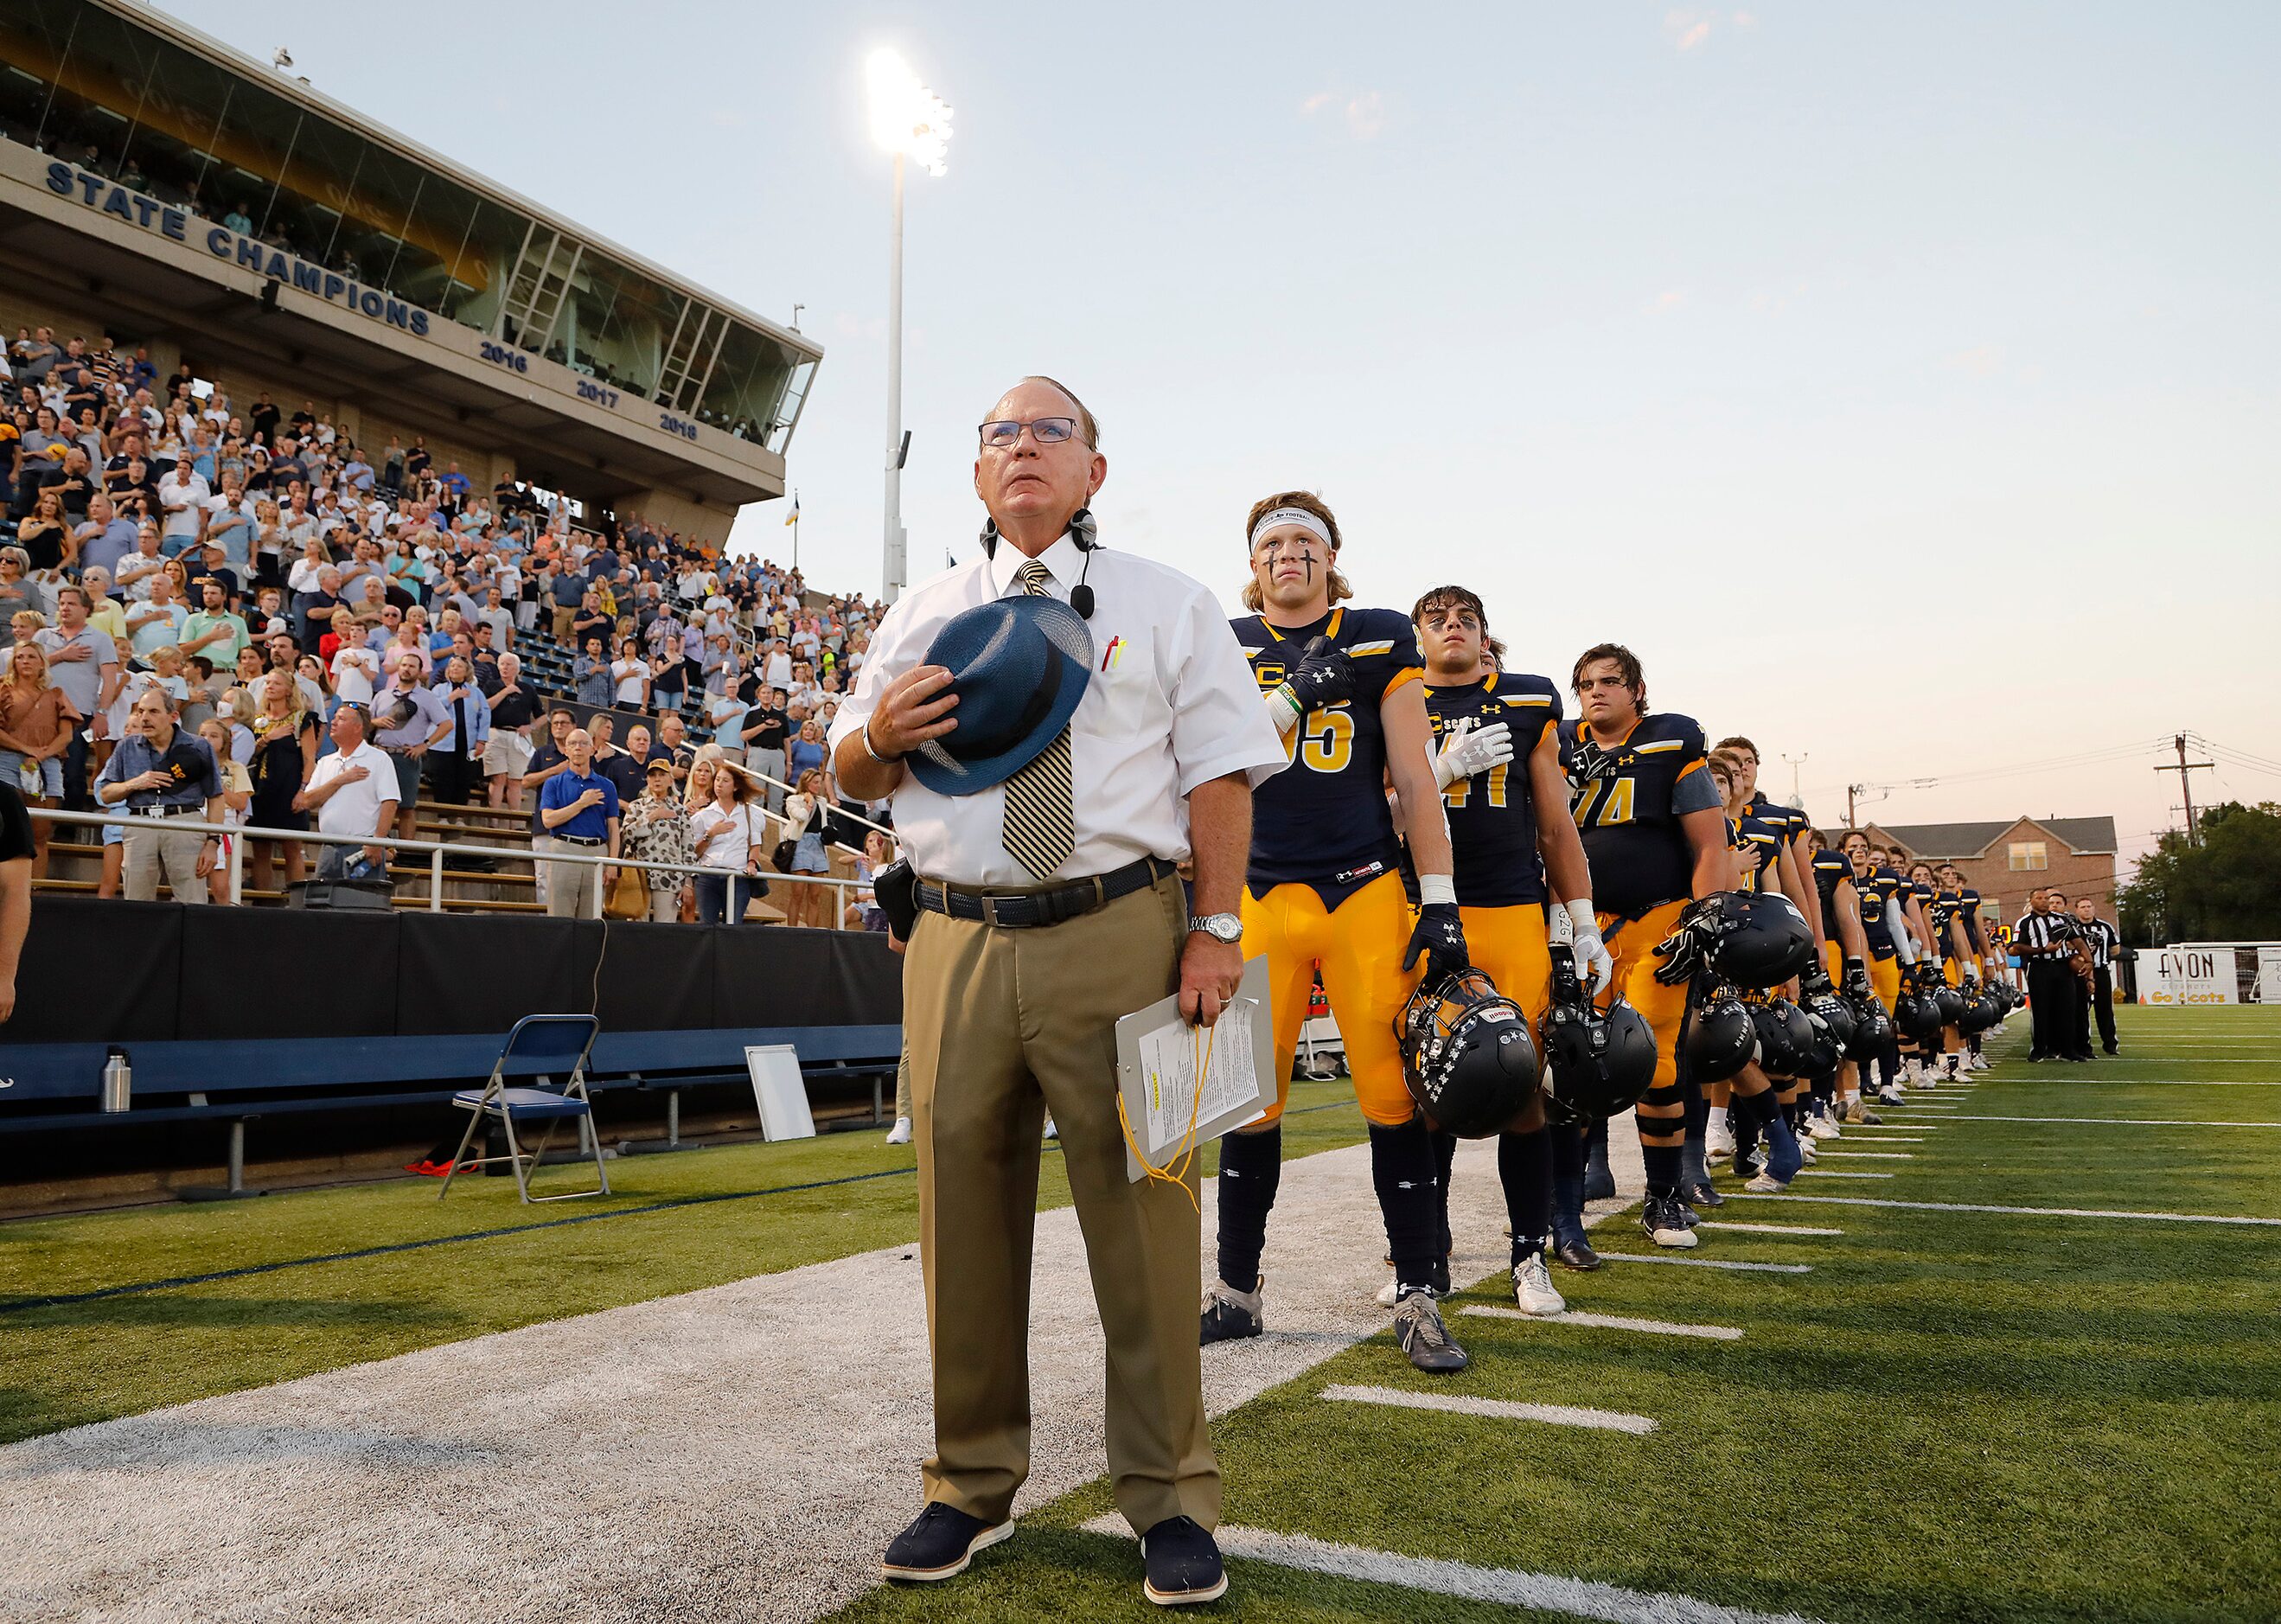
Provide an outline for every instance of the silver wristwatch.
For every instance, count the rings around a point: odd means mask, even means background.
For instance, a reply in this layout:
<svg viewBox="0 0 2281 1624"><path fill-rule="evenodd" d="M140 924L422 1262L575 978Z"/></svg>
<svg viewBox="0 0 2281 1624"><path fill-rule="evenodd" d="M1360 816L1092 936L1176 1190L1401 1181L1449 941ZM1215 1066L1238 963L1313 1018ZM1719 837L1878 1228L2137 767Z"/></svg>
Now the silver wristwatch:
<svg viewBox="0 0 2281 1624"><path fill-rule="evenodd" d="M1190 916L1187 928L1192 932L1202 932L1225 944L1233 945L1241 941L1242 927L1240 915L1232 912Z"/></svg>

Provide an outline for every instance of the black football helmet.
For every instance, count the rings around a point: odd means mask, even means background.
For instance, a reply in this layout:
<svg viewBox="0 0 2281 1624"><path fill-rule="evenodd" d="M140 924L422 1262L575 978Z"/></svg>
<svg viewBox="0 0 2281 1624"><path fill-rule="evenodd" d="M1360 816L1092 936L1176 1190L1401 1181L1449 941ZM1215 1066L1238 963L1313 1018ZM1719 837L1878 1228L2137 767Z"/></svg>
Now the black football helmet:
<svg viewBox="0 0 2281 1624"><path fill-rule="evenodd" d="M1852 1040L1847 1049L1847 1057L1858 1063L1866 1063L1875 1058L1892 1040L1895 1029L1891 1017L1881 1002L1873 996L1854 1002L1855 1025Z"/></svg>
<svg viewBox="0 0 2281 1624"><path fill-rule="evenodd" d="M1968 1001L1964 994L1943 981L1932 986L1929 992L1941 1017L1943 1025L1959 1025Z"/></svg>
<svg viewBox="0 0 2281 1624"><path fill-rule="evenodd" d="M1751 1015L1758 1034L1760 1067L1773 1077L1793 1078L1810 1074L1815 1040L1813 1026L1802 1010L1787 1000L1776 999L1751 1008Z"/></svg>
<svg viewBox="0 0 2281 1624"><path fill-rule="evenodd" d="M1434 1127L1464 1138L1490 1137L1508 1127L1526 1109L1539 1087L1540 1063L1525 1014L1478 969L1469 969L1421 983L1406 1005L1398 1031L1405 1083L1416 1104Z"/></svg>
<svg viewBox="0 0 2281 1624"><path fill-rule="evenodd" d="M1857 1022L1855 1009L1844 999L1833 992L1824 992L1807 996L1802 1007L1828 1031L1833 1054L1829 1064L1820 1069L1826 1071L1850 1054Z"/></svg>
<svg viewBox="0 0 2281 1624"><path fill-rule="evenodd" d="M1744 989L1775 986L1805 971L1817 961L1813 931L1795 904L1777 892L1729 892L1720 895L1718 930L1707 950L1712 969L1722 979Z"/></svg>
<svg viewBox="0 0 2281 1624"><path fill-rule="evenodd" d="M1657 1057L1655 1037L1645 1018L1619 996L1604 1014L1583 991L1570 954L1558 947L1553 952L1552 996L1540 1030L1540 1045L1550 1067L1543 1090L1549 1120L1580 1125L1613 1117L1634 1106L1652 1085Z"/></svg>
<svg viewBox="0 0 2281 1624"><path fill-rule="evenodd" d="M1697 1084L1725 1081L1737 1074L1756 1055L1759 1037L1749 1009L1729 987L1714 987L1704 997L1691 1017L1683 1043L1691 1076Z"/></svg>
<svg viewBox="0 0 2281 1624"><path fill-rule="evenodd" d="M1922 990L1912 989L1902 992L1897 1001L1893 1015L1894 1024L1901 1036L1921 1046L1937 1042L1944 1025L1937 1004Z"/></svg>

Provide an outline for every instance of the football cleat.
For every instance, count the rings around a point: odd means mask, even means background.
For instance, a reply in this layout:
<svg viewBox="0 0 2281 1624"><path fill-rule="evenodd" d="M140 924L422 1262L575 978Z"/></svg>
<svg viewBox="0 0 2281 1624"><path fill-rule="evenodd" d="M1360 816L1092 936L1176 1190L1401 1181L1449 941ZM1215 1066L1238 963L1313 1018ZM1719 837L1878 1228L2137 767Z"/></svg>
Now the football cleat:
<svg viewBox="0 0 2281 1624"><path fill-rule="evenodd" d="M1744 1186L1746 1190L1754 1194L1769 1194L1784 1192L1787 1187L1787 1182L1774 1178L1769 1172L1760 1172L1752 1177Z"/></svg>
<svg viewBox="0 0 2281 1624"><path fill-rule="evenodd" d="M1215 1280L1208 1291L1201 1319L1200 1345L1259 1335L1264 1330L1264 1274L1257 1286L1250 1292L1239 1291L1223 1281Z"/></svg>
<svg viewBox="0 0 2281 1624"><path fill-rule="evenodd" d="M1683 1218L1679 1202L1674 1196L1650 1196L1640 1218L1643 1229L1656 1245L1670 1249L1690 1249L1697 1244L1697 1237Z"/></svg>
<svg viewBox="0 0 2281 1624"><path fill-rule="evenodd" d="M1818 1159L1818 1150L1813 1137L1802 1134L1794 1136L1803 1165L1813 1165Z"/></svg>
<svg viewBox="0 0 2281 1624"><path fill-rule="evenodd" d="M1706 1131L1705 1155L1706 1161L1723 1160L1732 1156L1735 1148L1735 1139L1730 1126L1723 1122L1713 1125Z"/></svg>
<svg viewBox="0 0 2281 1624"><path fill-rule="evenodd" d="M1465 1370L1470 1360L1464 1349L1452 1339L1429 1292L1414 1289L1404 1295L1396 1308L1393 1326L1398 1344L1416 1369L1433 1373L1449 1373Z"/></svg>
<svg viewBox="0 0 2281 1624"><path fill-rule="evenodd" d="M1710 1182L1683 1184L1681 1192L1682 1199L1690 1210L1715 1209L1724 1205L1726 1199Z"/></svg>
<svg viewBox="0 0 2281 1624"><path fill-rule="evenodd" d="M1565 1267L1578 1272L1592 1272L1603 1267L1603 1261L1584 1238L1581 1235L1569 1239L1555 1238L1550 1249L1550 1257Z"/></svg>
<svg viewBox="0 0 2281 1624"><path fill-rule="evenodd" d="M911 1143L912 1125L909 1117L898 1117L885 1137L885 1142L891 1145L901 1145Z"/></svg>
<svg viewBox="0 0 2281 1624"><path fill-rule="evenodd" d="M1543 1253L1532 1253L1511 1270L1511 1281L1515 1304L1525 1313L1536 1316L1552 1316L1566 1311L1566 1300L1552 1284Z"/></svg>

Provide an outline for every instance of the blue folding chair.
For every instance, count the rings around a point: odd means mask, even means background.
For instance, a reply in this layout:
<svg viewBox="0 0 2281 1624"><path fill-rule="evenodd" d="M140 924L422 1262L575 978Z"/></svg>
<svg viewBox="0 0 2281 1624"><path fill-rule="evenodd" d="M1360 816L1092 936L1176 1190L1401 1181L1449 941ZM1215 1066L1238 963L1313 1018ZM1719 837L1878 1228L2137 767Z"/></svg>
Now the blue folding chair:
<svg viewBox="0 0 2281 1624"><path fill-rule="evenodd" d="M511 1164L524 1203L609 1194L607 1170L593 1127L584 1068L600 1023L592 1015L530 1015L520 1019L511 1030L484 1087L456 1093L453 1104L471 1113L468 1128L437 1196L442 1200L458 1171L506 1161ZM533 1196L530 1187L530 1171L539 1164L559 1123L576 1121L584 1147L592 1154L599 1180L599 1188ZM502 1124L508 1147L507 1156L469 1157L467 1153L479 1128L491 1118ZM544 1124L537 1144L526 1152L517 1132L518 1124ZM513 1086L509 1078L535 1078L533 1086Z"/></svg>

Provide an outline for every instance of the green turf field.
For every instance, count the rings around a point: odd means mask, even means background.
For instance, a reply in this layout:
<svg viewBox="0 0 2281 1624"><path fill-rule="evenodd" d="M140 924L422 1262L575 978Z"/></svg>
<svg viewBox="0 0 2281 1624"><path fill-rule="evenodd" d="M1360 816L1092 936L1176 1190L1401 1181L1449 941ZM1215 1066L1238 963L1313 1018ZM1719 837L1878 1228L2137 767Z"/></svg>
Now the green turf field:
<svg viewBox="0 0 2281 1624"><path fill-rule="evenodd" d="M1474 1368L1439 1382L1413 1373L1384 1336L1349 1350L1217 1422L1231 1546L1249 1529L1335 1543L1364 1580L1240 1557L1218 1617L1453 1620L1568 1615L1419 1589L1468 1564L1473 1595L1539 1595L1551 1580L1597 1581L1591 1617L1682 1619L1671 1597L1829 1621L2281 1619L2281 1226L1858 1205L1856 1201L2099 1210L2281 1219L2281 1011L2125 1011L2125 1057L2082 1067L2003 1063L1971 1088L1917 1094L1880 1130L1848 1133L1820 1165L1890 1178L1800 1177L1790 1198L1736 1199L1720 1218L1843 1231L1839 1235L1709 1231L1700 1257L1811 1265L1800 1274L1620 1264L1558 1280L1575 1311L1741 1330L1728 1341L1465 1315L1504 1302L1493 1279L1450 1306ZM617 1161L611 1201L525 1209L506 1179L472 1181L439 1206L425 1179L0 1225L0 1436L12 1438L882 1247L916 1236L909 1154L866 1133ZM1099 1481L1039 1511L954 1584L876 1593L848 1611L862 1620L1149 1617L1130 1543L1082 1527L1110 1507ZM1656 1422L1647 1435L1326 1400L1334 1384L1597 1409ZM1354 1143L1361 1127L1341 1084L1295 1088L1287 1143L1297 1153ZM1621 1218L1597 1237L1609 1252L1653 1249ZM1067 1199L1048 1155L1043 1203Z"/></svg>
<svg viewBox="0 0 2281 1624"><path fill-rule="evenodd" d="M1649 1618L1646 1598L1676 1597L1827 1620L2274 1620L2281 1603L2281 1227L1922 1210L1752 1197L1730 1203L1722 1217L1844 1230L1839 1237L1712 1232L1698 1257L1811 1264L1805 1275L1613 1264L1591 1277L1558 1276L1574 1310L1742 1329L1732 1342L1473 1317L1453 1311L1505 1302L1494 1278L1451 1305L1450 1323L1476 1361L1452 1380L1418 1375L1381 1336L1264 1396L1216 1425L1230 1525L1482 1568L1593 1580L1642 1594L1601 1616ZM1911 1160L1825 1158L1822 1168L1892 1172L1891 1179L1799 1178L1797 1195L2281 1218L2281 1129L1976 1122L1983 1115L2281 1123L2281 1011L2124 1011L2124 1057L2078 1067L2003 1062L1963 1098L1938 1089L1832 1148L1909 1153ZM1139 1596L1133 1547L1079 1526L1111 1508L1102 1482L1048 1507L951 1585L879 1591L842 1616L867 1620L1159 1617ZM1478 1620L1569 1616L1239 1558L1218 1615L1277 1620ZM1337 1383L1589 1407L1654 1419L1650 1435L1325 1400ZM1652 1251L1628 1220L1612 1220L1599 1243L1613 1251Z"/></svg>
<svg viewBox="0 0 2281 1624"><path fill-rule="evenodd" d="M0 1224L0 1442L480 1335L916 1241L915 1155L868 1131L781 1145L746 1144L613 1161L613 1197L563 1204L521 1205L511 1178L460 1179L439 1204L434 1180L410 1178L210 1205L171 1205ZM1345 1085L1295 1085L1287 1144L1310 1153L1356 1141L1363 1132ZM45 1305L45 1301L247 1268L261 1271L227 1280ZM1041 1166L1040 1207L1068 1203L1058 1158L1048 1153ZM570 1188L592 1167L544 1169L537 1189ZM363 1257L338 1254L468 1236Z"/></svg>

